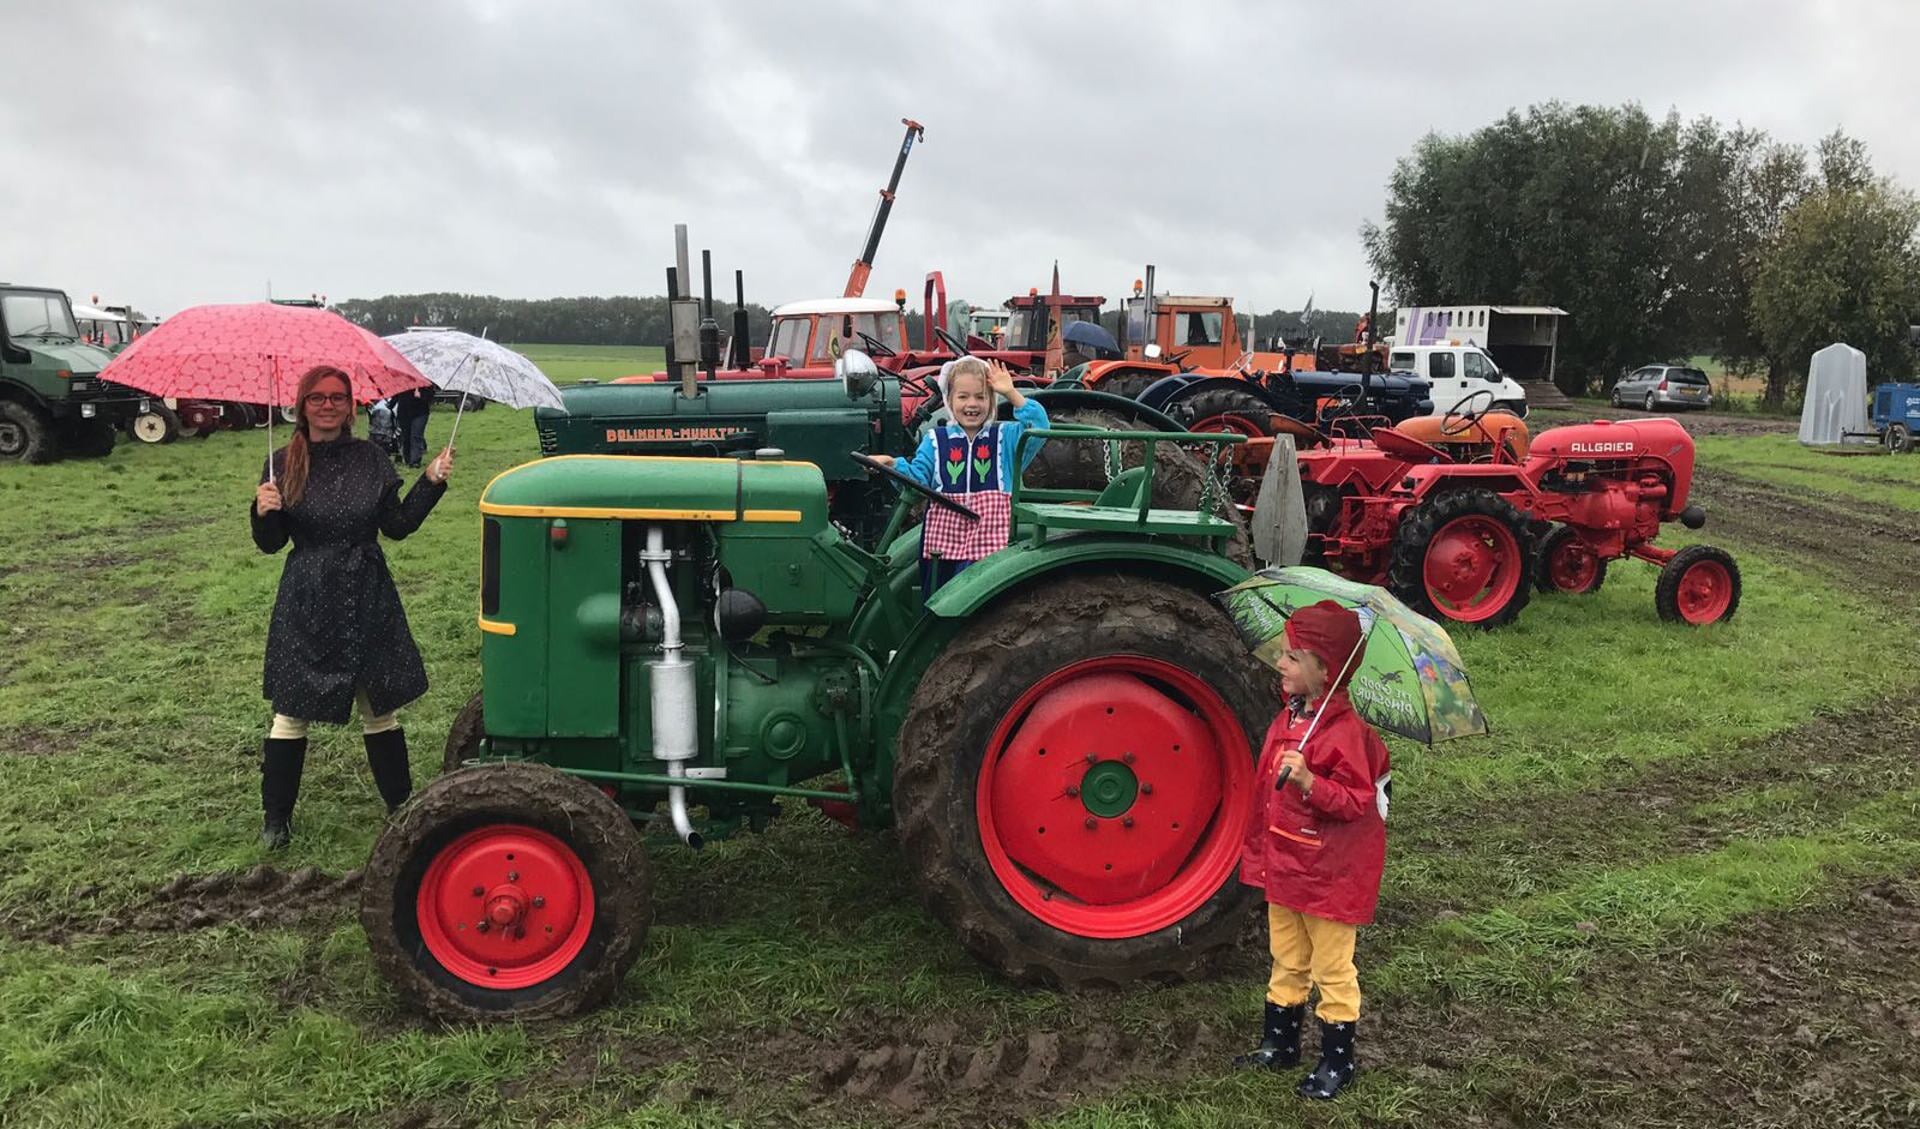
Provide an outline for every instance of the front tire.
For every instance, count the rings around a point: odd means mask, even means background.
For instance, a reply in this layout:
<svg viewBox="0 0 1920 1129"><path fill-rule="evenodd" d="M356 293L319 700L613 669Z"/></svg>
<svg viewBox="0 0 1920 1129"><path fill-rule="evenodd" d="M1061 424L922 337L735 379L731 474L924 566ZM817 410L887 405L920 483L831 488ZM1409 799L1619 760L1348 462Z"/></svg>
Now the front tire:
<svg viewBox="0 0 1920 1129"><path fill-rule="evenodd" d="M462 769L466 761L478 757L480 753L480 741L484 735L483 694L477 691L459 711L451 726L443 748L443 775Z"/></svg>
<svg viewBox="0 0 1920 1129"><path fill-rule="evenodd" d="M610 995L638 955L650 921L651 871L639 836L623 810L595 787L543 764L516 762L475 766L431 781L389 821L375 844L363 877L360 916L376 966L411 1007L445 1021L523 1021L563 1017L588 1009Z"/></svg>
<svg viewBox="0 0 1920 1129"><path fill-rule="evenodd" d="M1693 545L1682 549L1661 569L1655 588L1656 611L1662 620L1698 626L1730 619L1737 610L1741 595L1741 579L1738 567L1731 555L1713 546Z"/></svg>
<svg viewBox="0 0 1920 1129"><path fill-rule="evenodd" d="M31 405L14 401L0 400L0 461L8 460L32 464L42 464L52 461L58 453L51 422L47 416Z"/></svg>
<svg viewBox="0 0 1920 1129"><path fill-rule="evenodd" d="M898 835L928 908L976 958L1015 982L1064 987L1181 980L1204 973L1233 948L1259 893L1236 880L1238 860L1253 806L1253 771L1260 734L1275 710L1272 673L1253 660L1224 615L1204 598L1170 583L1109 573L1047 582L1011 596L970 623L922 677L900 732L893 798Z"/></svg>
<svg viewBox="0 0 1920 1129"><path fill-rule="evenodd" d="M1388 587L1408 605L1428 617L1490 629L1510 623L1528 603L1534 583L1536 555L1527 521L1514 506L1487 489L1444 492L1404 512L1395 532Z"/></svg>
<svg viewBox="0 0 1920 1129"><path fill-rule="evenodd" d="M135 417L129 421L127 429L130 437L145 444L164 444L173 442L179 437L181 430L181 421L175 412L163 405L155 404L150 406L149 411Z"/></svg>
<svg viewBox="0 0 1920 1129"><path fill-rule="evenodd" d="M1886 446L1891 453L1908 453L1914 449L1914 441L1912 433L1906 425L1901 423L1889 423L1884 440Z"/></svg>
<svg viewBox="0 0 1920 1129"><path fill-rule="evenodd" d="M62 429L61 438L63 450L69 457L96 458L110 454L116 444L117 430L110 422L96 418L70 421Z"/></svg>

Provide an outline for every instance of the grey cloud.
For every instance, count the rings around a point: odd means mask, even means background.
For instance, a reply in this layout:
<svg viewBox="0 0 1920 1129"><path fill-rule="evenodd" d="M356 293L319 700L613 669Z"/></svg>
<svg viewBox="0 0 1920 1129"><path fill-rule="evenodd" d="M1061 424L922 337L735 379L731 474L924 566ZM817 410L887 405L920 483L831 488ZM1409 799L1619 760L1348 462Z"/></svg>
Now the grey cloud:
<svg viewBox="0 0 1920 1129"><path fill-rule="evenodd" d="M1839 125L1867 141L1880 168L1911 181L1920 168L1901 44L1920 32L1920 10L1896 0L1817 6L1793 2L1287 4L1201 0L1179 4L619 3L46 3L0 0L10 55L10 87L43 94L0 100L0 143L34 174L1 180L0 273L168 311L199 302L257 298L265 285L344 298L429 288L516 295L658 292L675 221L687 222L722 270L745 269L752 299L769 303L838 292L893 156L903 114L925 123L869 289L917 293L926 270L944 270L951 294L989 302L1040 285L1057 258L1066 289L1118 298L1149 260L1175 289L1235 294L1246 307L1361 305L1367 276L1357 228L1378 213L1392 163L1428 131L1468 132L1512 107L1559 97L1744 121L1805 145Z"/></svg>

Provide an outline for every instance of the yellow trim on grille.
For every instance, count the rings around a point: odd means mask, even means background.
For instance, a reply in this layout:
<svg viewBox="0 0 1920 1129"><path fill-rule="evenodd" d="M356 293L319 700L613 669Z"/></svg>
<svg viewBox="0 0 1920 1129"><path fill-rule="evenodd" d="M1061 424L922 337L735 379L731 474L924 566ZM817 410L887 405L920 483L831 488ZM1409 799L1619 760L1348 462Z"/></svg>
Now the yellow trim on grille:
<svg viewBox="0 0 1920 1129"><path fill-rule="evenodd" d="M722 510L612 507L591 507L499 504L482 501L479 507L483 514L499 516L560 518L654 520L675 520L729 522L737 520L734 510ZM748 522L797 523L802 522L802 512L797 510L750 510L742 511L738 518Z"/></svg>
<svg viewBox="0 0 1920 1129"><path fill-rule="evenodd" d="M488 620L483 616L479 616L478 623L480 630L486 633L510 636L517 634L517 625L509 623Z"/></svg>

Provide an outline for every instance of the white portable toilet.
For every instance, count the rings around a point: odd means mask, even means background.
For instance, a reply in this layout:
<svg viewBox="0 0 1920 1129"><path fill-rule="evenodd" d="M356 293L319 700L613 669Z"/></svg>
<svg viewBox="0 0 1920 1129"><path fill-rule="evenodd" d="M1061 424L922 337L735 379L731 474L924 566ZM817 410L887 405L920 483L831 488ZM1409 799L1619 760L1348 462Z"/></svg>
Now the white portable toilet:
<svg viewBox="0 0 1920 1129"><path fill-rule="evenodd" d="M1836 343L1816 352L1811 359L1798 441L1807 445L1843 443L1849 435L1858 436L1867 432L1867 391L1865 355L1862 351L1842 343Z"/></svg>

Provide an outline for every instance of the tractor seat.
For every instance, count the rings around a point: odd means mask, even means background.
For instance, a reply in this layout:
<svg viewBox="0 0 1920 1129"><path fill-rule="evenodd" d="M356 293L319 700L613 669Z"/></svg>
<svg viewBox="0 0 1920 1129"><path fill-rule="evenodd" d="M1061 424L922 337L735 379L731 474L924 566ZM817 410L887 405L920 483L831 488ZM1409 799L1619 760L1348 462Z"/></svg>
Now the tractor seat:
<svg viewBox="0 0 1920 1129"><path fill-rule="evenodd" d="M1503 440L1505 452L1511 461L1517 463L1525 460L1530 448L1529 434L1525 422L1508 412L1488 412L1459 432L1449 435L1444 432L1445 417L1439 416L1421 416L1403 420L1392 429L1404 436L1434 448L1449 452L1460 462L1480 461L1493 455L1495 446Z"/></svg>

